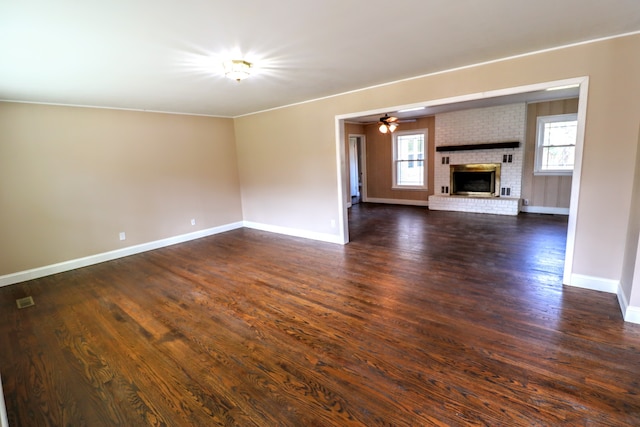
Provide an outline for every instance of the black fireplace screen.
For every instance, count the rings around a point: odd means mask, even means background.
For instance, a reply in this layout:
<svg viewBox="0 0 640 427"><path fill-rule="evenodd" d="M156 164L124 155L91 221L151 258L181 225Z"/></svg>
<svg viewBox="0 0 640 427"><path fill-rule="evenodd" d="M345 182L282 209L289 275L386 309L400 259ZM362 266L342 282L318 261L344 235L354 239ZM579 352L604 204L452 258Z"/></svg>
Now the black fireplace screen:
<svg viewBox="0 0 640 427"><path fill-rule="evenodd" d="M451 195L481 196L498 196L498 191L500 179L500 164L468 164L466 165L451 165Z"/></svg>
<svg viewBox="0 0 640 427"><path fill-rule="evenodd" d="M495 191L494 182L495 172L454 172L453 179L453 193L494 193Z"/></svg>

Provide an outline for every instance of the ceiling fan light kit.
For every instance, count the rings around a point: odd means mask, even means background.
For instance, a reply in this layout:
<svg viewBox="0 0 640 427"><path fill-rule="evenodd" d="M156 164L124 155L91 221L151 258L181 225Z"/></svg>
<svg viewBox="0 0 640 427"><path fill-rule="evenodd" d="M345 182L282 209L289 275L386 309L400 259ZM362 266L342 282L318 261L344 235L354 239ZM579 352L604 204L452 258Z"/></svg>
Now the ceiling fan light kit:
<svg viewBox="0 0 640 427"><path fill-rule="evenodd" d="M384 134L389 133L393 133L398 127L397 118L385 114L385 116L381 117L379 121L379 131Z"/></svg>

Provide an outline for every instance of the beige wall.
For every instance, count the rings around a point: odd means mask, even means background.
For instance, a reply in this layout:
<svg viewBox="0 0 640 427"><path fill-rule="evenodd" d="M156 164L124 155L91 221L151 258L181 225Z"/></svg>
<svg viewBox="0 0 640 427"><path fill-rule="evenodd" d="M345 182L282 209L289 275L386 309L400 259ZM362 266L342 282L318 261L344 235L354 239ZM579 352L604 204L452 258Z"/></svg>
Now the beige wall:
<svg viewBox="0 0 640 427"><path fill-rule="evenodd" d="M335 116L375 110L381 111L390 106L404 105L589 75L588 109L586 115L586 128L573 266L575 275L620 281L627 237L638 141L638 121L640 117L640 99L637 95L640 75L640 34L542 53L424 77L244 117L236 120L236 130L243 198L244 219L270 224L289 225L316 232L339 233L329 228L330 219L342 214L338 204L335 129Z"/></svg>
<svg viewBox="0 0 640 427"><path fill-rule="evenodd" d="M338 181L345 164L338 166L337 158L343 157L343 138L336 144L335 116L405 105L589 75L589 91L573 265L575 274L590 278L620 281L633 276L634 262L622 262L633 258L638 237L637 198L633 198L638 155L640 108L640 35L633 35L442 73L247 116L233 120L149 113L0 103L0 206L0 275L190 232L189 218L196 217L199 229L240 221L302 231L315 236L340 236L339 221L344 213L339 195L345 184ZM640 284L623 283L624 296L640 307ZM127 231L128 240L121 242L116 238L119 231Z"/></svg>
<svg viewBox="0 0 640 427"><path fill-rule="evenodd" d="M572 176L558 176L534 175L535 155L537 132L537 118L541 116L577 113L578 109L578 98L528 104L527 111L525 154L523 169L523 176L522 199L529 199L529 206L560 208L569 208L572 180Z"/></svg>
<svg viewBox="0 0 640 427"><path fill-rule="evenodd" d="M435 132L434 117L419 118L415 122L401 123L398 131L405 131L419 129L427 129L428 140L427 149L427 190L404 190L392 189L392 135L380 133L376 124L365 126L367 146L366 150L367 178L367 197L376 199L399 200L414 200L427 201L429 195L433 194L434 182L433 163L435 155Z"/></svg>
<svg viewBox="0 0 640 427"><path fill-rule="evenodd" d="M335 121L333 114L324 109L325 102L303 104L290 108L284 108L235 119L236 137L242 193L242 203L244 220L258 226L266 225L274 229L305 230L311 235L338 235L340 212L338 208L338 173L337 169Z"/></svg>
<svg viewBox="0 0 640 427"><path fill-rule="evenodd" d="M2 102L0 110L0 276L235 222L242 220L233 120L191 116L11 103ZM127 240L119 241L120 231L126 232ZM190 224L191 218L196 219L195 227Z"/></svg>
<svg viewBox="0 0 640 427"><path fill-rule="evenodd" d="M638 316L636 323L640 323L640 148L636 152L636 167L632 195L632 204L627 236L626 249L621 284L623 293L627 299L627 303L636 308L636 312ZM638 147L640 147L640 131L639 130L638 141ZM635 89L640 91L640 83Z"/></svg>

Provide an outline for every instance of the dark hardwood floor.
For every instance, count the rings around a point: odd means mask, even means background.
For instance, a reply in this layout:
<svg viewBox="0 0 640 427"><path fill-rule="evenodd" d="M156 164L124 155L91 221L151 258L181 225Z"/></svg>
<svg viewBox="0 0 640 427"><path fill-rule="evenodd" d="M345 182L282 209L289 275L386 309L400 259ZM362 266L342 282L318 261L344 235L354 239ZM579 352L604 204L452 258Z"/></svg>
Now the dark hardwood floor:
<svg viewBox="0 0 640 427"><path fill-rule="evenodd" d="M561 286L566 229L565 217L524 214L516 217L430 211L425 208L359 204L350 211L351 244L343 246L242 229L0 289L0 365L10 426L323 426L432 425L547 426L551 425L640 426L640 325L624 324L615 295ZM37 305L18 311L15 299L32 295Z"/></svg>

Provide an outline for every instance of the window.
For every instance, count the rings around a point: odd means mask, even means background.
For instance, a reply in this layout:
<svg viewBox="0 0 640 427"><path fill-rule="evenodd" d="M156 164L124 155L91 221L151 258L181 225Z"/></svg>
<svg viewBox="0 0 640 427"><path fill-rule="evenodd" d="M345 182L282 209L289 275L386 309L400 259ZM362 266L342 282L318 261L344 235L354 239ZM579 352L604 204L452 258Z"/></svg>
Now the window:
<svg viewBox="0 0 640 427"><path fill-rule="evenodd" d="M415 130L413 131L397 132L393 134L393 188L412 189L427 189L425 159L426 161L426 152L427 130Z"/></svg>
<svg viewBox="0 0 640 427"><path fill-rule="evenodd" d="M537 118L537 139L535 157L535 168L534 173L538 175L569 175L573 173L577 130L577 114L562 114L564 115L542 116Z"/></svg>

